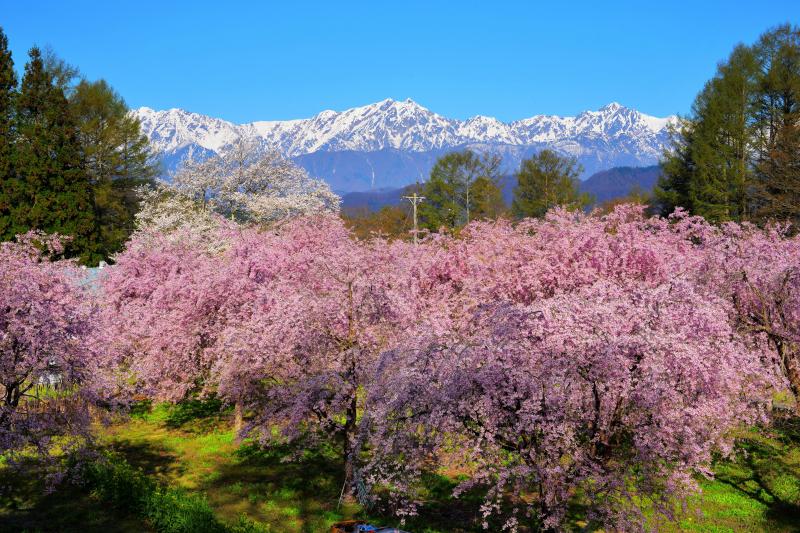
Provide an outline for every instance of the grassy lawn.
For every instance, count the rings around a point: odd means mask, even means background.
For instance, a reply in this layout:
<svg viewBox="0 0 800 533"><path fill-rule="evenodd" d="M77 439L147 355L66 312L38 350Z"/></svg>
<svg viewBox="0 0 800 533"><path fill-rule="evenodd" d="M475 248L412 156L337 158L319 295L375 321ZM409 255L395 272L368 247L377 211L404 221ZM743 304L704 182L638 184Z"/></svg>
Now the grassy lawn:
<svg viewBox="0 0 800 533"><path fill-rule="evenodd" d="M290 449L279 447L267 450L235 442L227 413L220 413L218 405L197 403L170 408L162 404L104 429L102 444L124 455L130 464L166 484L204 495L220 520L233 524L242 514L265 525L273 532L324 532L335 520L364 516L357 504L337 505L342 483L342 467L334 451L323 448L305 452L295 458ZM784 426L771 433L751 431L742 434L737 460L721 462L716 467L717 479L703 482L703 494L695 498L680 523L658 528L663 531L764 531L785 532L800 531L800 427ZM42 493L40 483L28 475L20 497L10 500L0 499L0 530L148 531L144 524L133 517L107 508L76 488L64 487L49 496ZM448 497L454 482L439 476L430 478L427 489L430 500L417 519L403 527L415 533L480 531L475 501L480 495L466 495L468 501ZM390 525L391 520L376 518L379 522ZM582 525L577 516L574 525Z"/></svg>
<svg viewBox="0 0 800 533"><path fill-rule="evenodd" d="M330 453L323 450L305 454L297 460L289 462L284 460L289 450L260 450L253 446L236 443L226 415L212 414L204 416L202 403L180 409L169 409L165 406L158 406L150 412L137 416L126 422L112 426L105 432L104 443L127 458L130 464L157 478L163 483L203 493L222 521L233 523L241 514L270 525L273 531L324 531L333 520L353 517L359 510L355 505L344 505L337 510L337 500L341 487L340 466Z"/></svg>

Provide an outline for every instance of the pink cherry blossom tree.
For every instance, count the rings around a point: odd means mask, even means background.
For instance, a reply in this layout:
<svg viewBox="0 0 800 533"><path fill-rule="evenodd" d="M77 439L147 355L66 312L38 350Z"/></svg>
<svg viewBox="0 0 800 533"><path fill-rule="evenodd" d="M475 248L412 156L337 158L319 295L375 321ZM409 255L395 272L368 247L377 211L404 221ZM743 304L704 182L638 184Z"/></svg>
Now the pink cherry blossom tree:
<svg viewBox="0 0 800 533"><path fill-rule="evenodd" d="M47 454L56 436L87 437L90 422L87 406L100 398L99 394L107 384L101 381L103 367L101 359L88 342L94 325L92 297L81 285L82 273L70 262L51 262L41 253L41 247L58 253L60 245L57 237L29 234L14 242L0 243L0 452L11 458L15 452L34 447L43 455Z"/></svg>
<svg viewBox="0 0 800 533"><path fill-rule="evenodd" d="M195 392L210 392L214 384L210 351L224 322L228 305L235 296L227 277L227 250L237 230L217 228L211 237L204 230L201 235L185 227L171 233L145 232L137 233L100 280L103 297L104 334L106 350L112 352L133 379L137 392L159 400L178 401ZM209 249L206 245L209 239L219 245Z"/></svg>
<svg viewBox="0 0 800 533"><path fill-rule="evenodd" d="M733 319L740 332L753 342L765 346L766 356L795 396L795 408L800 414L800 237L789 232L791 228L775 225L759 228L752 225L727 224L717 230L709 240L705 271L709 273L701 280L733 303L735 312Z"/></svg>
<svg viewBox="0 0 800 533"><path fill-rule="evenodd" d="M268 265L256 263L248 267L271 268L280 264L280 274L265 276L271 279L258 289L249 318L228 325L217 348L224 354L219 357L220 393L243 403L256 415L248 431L258 434L264 442L271 440L274 424L281 424L283 437L293 440L321 435L340 439L347 487L351 492L357 475L354 470L361 450L358 438L369 405L365 403L381 352L394 347L399 335L415 321L425 300L417 297L418 285L408 261L413 261L414 249L408 243L388 243L379 239L363 242L354 241L340 220L328 217L298 220L283 229L278 241L269 242L270 253L258 256L265 259L271 254Z"/></svg>
<svg viewBox="0 0 800 533"><path fill-rule="evenodd" d="M393 492L413 511L414 484L424 470L446 463L461 462L475 474L459 490L478 484L488 489L485 513L497 512L504 497L520 507L507 524L510 529L529 511L548 529L562 526L568 501L582 496L593 518L612 528L640 527L644 519L633 500L647 497L661 514L670 517L676 501L697 489L692 476L708 472L712 453L730 451L732 428L760 420L779 376L792 385L798 357L798 240L779 228L728 225L720 228L679 212L670 219L646 217L641 207L622 205L606 216L553 210L542 220L474 222L455 235L433 234L418 244L354 239L339 220L329 216L303 217L269 229L245 228L220 220L198 232L189 227L138 233L102 281L105 346L136 379L139 390L155 398L176 401L193 392L215 392L254 415L243 431L269 443L277 425L284 440L331 437L340 441L348 493L361 486Z"/></svg>
<svg viewBox="0 0 800 533"><path fill-rule="evenodd" d="M697 293L689 283L673 282L652 288L602 282L529 305L493 303L477 310L468 323L446 336L421 336L417 349L397 354L405 371L389 376L378 390L390 393L379 402L378 458L400 458L385 469L378 459L372 471L375 480L402 486L435 456L470 468L476 473L460 490L480 483L490 488L484 510L487 515L500 508L501 498L511 493L519 506L527 502L542 527L556 530L563 524L567 503L578 491L587 498L590 517L612 528L642 527L643 517L633 498L649 498L657 511L672 517L675 496L681 498L696 488L692 475L709 470L712 452L730 450L732 428L758 419L764 405L763 371L744 343L737 341L727 320L727 302ZM515 526L515 516L506 525Z"/></svg>
<svg viewBox="0 0 800 533"><path fill-rule="evenodd" d="M730 451L732 428L761 418L773 384L764 348L735 326L736 304L708 278L708 260L717 257L716 230L703 221L680 216L673 220L644 217L640 209L625 205L606 217L553 211L545 219L512 226L504 222L471 224L458 240L439 236L422 245L443 256L430 267L431 279L450 289L438 293L447 312L438 313L436 323L425 324L384 355L382 376L372 390L375 457L370 469L372 483L413 493L415 475L441 461L462 462L477 472L461 489L480 483L490 489L484 510L488 515L500 509L500 498L509 495L538 518L542 527L556 529L563 525L567 502L577 494L585 494L592 517L613 528L641 527L644 519L633 499L649 498L658 512L671 517L675 502L697 488L692 475L709 472L712 453ZM513 530L517 518L513 516L506 525Z"/></svg>

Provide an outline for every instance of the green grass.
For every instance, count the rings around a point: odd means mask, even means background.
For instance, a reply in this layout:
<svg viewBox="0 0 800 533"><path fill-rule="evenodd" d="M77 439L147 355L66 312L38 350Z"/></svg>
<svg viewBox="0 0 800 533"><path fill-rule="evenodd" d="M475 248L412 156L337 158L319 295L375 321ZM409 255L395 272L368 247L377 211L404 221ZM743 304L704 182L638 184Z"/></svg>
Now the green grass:
<svg viewBox="0 0 800 533"><path fill-rule="evenodd" d="M294 463L283 460L290 450L276 448L268 451L237 443L228 424L228 413L214 407L195 404L187 408L182 406L174 410L160 404L148 412L140 413L127 422L111 427L104 437L105 444L125 456L129 462L161 482L203 494L222 521L232 522L243 514L264 523L275 524L274 531L319 531L325 528L332 516L350 518L359 510L353 506L346 506L336 511L336 500L340 486L338 476L339 467L332 455L321 451L306 454Z"/></svg>
<svg viewBox="0 0 800 533"><path fill-rule="evenodd" d="M324 445L298 453L287 445L262 449L250 443L238 444L230 428L230 414L219 403L195 402L175 407L159 405L138 409L131 417L104 429L101 443L155 483L201 499L221 524L235 525L243 515L263 525L266 532L325 532L333 521L350 518L369 518L386 525L397 525L391 518L370 516L354 503L337 504L342 484L342 465L335 450ZM703 492L692 500L678 523L659 525L659 531L683 531L736 532L743 531L800 532L800 420L765 431L750 430L739 435L736 457L716 464L716 479L701 481ZM61 508L51 515L74 514L83 518L70 518L60 530L101 530L111 522L115 531L145 531L154 524L98 503L103 499L67 486L53 495L18 500L13 511L9 505L0 506L0 525L12 516L15 531L36 528L30 518L44 509L59 509L57 502L75 501L74 509ZM479 510L481 494L475 491L454 499L449 495L456 481L443 475L428 475L421 496L425 502L418 517L406 523L404 528L415 533L481 532ZM573 529L584 525L579 514L571 514ZM85 519L88 527L70 528ZM34 486L21 492L33 494Z"/></svg>

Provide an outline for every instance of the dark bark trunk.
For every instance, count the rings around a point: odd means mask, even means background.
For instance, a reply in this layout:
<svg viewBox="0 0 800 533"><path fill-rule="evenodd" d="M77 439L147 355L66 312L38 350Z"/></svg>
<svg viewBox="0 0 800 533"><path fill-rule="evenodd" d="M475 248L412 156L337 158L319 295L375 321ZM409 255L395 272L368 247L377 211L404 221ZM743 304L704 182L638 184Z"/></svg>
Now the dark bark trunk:
<svg viewBox="0 0 800 533"><path fill-rule="evenodd" d="M243 427L243 408L241 402L236 401L234 405L234 431L237 437L241 431Z"/></svg>
<svg viewBox="0 0 800 533"><path fill-rule="evenodd" d="M795 398L795 410L796 414L800 415L800 360L798 350L793 346L786 343L778 343L778 350L783 363L792 392Z"/></svg>
<svg viewBox="0 0 800 533"><path fill-rule="evenodd" d="M355 494L353 458L351 457L352 449L349 436L345 434L344 453L344 476L345 478L343 491L344 499L352 502L355 498Z"/></svg>
<svg viewBox="0 0 800 533"><path fill-rule="evenodd" d="M356 459L357 451L354 447L355 439L355 435L357 427L356 423L357 409L357 395L354 393L346 413L346 418L343 430L343 446L344 472L345 478L343 492L344 497L351 501L355 500L355 470L354 466Z"/></svg>
<svg viewBox="0 0 800 533"><path fill-rule="evenodd" d="M553 512L549 505L547 503L544 498L544 494L540 492L541 499L539 503L538 517L539 523L539 531L542 533L556 533L557 529L550 526L545 526L545 521L549 519L552 516Z"/></svg>

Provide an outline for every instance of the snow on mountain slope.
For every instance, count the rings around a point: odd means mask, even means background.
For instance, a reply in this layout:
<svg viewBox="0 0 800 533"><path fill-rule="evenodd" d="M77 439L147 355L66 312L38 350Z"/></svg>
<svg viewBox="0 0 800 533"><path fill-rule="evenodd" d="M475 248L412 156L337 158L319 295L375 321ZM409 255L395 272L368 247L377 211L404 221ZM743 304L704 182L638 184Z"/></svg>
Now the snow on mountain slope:
<svg viewBox="0 0 800 533"><path fill-rule="evenodd" d="M321 176L331 182L337 166L320 161L329 153L349 152L363 154L395 151L407 155L401 158L415 174L425 171L432 154L458 147L475 147L512 155L506 162L510 168L519 163L516 155L549 147L577 156L589 172L621 164L653 165L662 152L667 139L667 125L675 121L675 117L657 118L613 102L596 111L587 111L572 117L540 115L508 123L487 116L477 116L464 121L441 116L409 99L403 101L387 100L339 112L324 111L311 118L285 121L259 121L241 125L179 109L163 111L141 108L132 112L141 120L143 130L154 148L163 155L168 167L173 166L188 152L217 153L240 137L253 141L262 147L276 149L288 157L308 159L311 153L316 165L330 169L331 176ZM383 171L371 163L372 158L366 156L361 158L373 174L368 183L375 185L375 176ZM347 176L337 175L335 180L346 185ZM393 169L403 175L406 168ZM385 161L398 158L381 157Z"/></svg>
<svg viewBox="0 0 800 533"><path fill-rule="evenodd" d="M409 99L401 102L388 99L381 102L340 112L324 111L312 118L286 121L262 121L239 125L210 117L177 109L157 111L144 107L133 112L141 120L144 132L159 152L172 151L192 143L215 152L239 136L257 139L291 157L321 150L332 151L352 150L359 151L374 151L386 149L421 152L473 143L525 145L579 138L583 136L600 136L610 139L622 137L636 137L642 140L643 149L662 133L673 117L661 119L612 103L596 111L586 111L575 117L536 116L506 124L492 117L477 116L465 121L446 118L432 112Z"/></svg>

